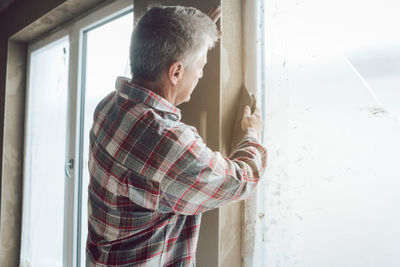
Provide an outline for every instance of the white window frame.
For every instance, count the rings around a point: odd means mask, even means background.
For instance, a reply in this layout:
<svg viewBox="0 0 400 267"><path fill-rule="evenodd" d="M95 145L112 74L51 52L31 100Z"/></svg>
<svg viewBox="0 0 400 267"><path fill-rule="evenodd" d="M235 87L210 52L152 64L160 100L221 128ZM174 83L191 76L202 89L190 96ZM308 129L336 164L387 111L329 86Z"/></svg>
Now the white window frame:
<svg viewBox="0 0 400 267"><path fill-rule="evenodd" d="M118 0L110 3L98 9L86 16L65 26L53 33L39 40L29 43L28 50L28 67L27 78L29 75L30 57L32 53L49 44L64 37L68 37L69 41L69 69L67 110L67 134L65 163L70 159L74 159L74 165L70 172L71 178L65 178L64 242L63 247L63 266L81 266L80 261L80 255L85 252L80 250L80 246L81 238L87 237L80 237L81 228L80 224L81 212L81 205L87 205L81 201L82 190L82 166L87 163L83 162L81 157L83 149L84 103L84 81L85 53L85 33L108 22L128 13L133 10L133 0ZM29 114L25 113L25 129L29 122ZM25 110L28 111L29 103L29 97L26 98ZM27 81L27 96L29 96L29 84Z"/></svg>

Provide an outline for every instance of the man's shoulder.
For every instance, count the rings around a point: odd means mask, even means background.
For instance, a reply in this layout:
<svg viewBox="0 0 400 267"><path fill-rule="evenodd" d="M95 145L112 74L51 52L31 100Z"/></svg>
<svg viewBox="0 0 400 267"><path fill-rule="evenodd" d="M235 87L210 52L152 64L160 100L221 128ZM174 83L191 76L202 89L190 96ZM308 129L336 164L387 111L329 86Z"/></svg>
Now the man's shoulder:
<svg viewBox="0 0 400 267"><path fill-rule="evenodd" d="M117 92L113 92L103 99L97 106L94 114L93 133L93 137L99 142L107 147L108 144L113 147L119 147L124 146L126 150L131 150L127 146L133 147L140 144L145 145L150 148L168 133L177 131L181 131L187 126L179 121L173 120L169 113L158 110L142 102L136 102L120 96Z"/></svg>
<svg viewBox="0 0 400 267"><path fill-rule="evenodd" d="M134 99L129 99L122 96L115 90L101 100L95 109L94 116L94 121L101 119L105 119L110 120L115 124L123 124L126 126L133 124L136 122L143 122L155 124L164 127L174 127L178 124L173 120L171 120L168 114L151 107L142 102L135 101Z"/></svg>

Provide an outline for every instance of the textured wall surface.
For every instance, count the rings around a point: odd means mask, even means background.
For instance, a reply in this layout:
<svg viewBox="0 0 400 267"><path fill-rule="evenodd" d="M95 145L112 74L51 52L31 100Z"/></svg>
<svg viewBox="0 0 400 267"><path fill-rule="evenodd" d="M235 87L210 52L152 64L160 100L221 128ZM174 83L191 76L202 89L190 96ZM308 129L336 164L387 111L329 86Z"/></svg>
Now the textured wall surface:
<svg viewBox="0 0 400 267"><path fill-rule="evenodd" d="M242 0L222 0L222 10L223 14L222 18L221 29L223 32L221 43L221 104L221 151L223 155L228 156L230 151L233 134L233 132L241 129L234 129L235 117L237 113L241 115L241 111L237 111L238 107L240 92L243 83L242 30ZM242 224L242 202L238 202L220 208L220 266L227 267L232 267L241 266L241 248L242 242L241 238Z"/></svg>
<svg viewBox="0 0 400 267"><path fill-rule="evenodd" d="M1 187L2 191L1 198L1 212L0 223L1 229L0 251L0 266L17 266L19 262L20 241L22 196L23 142L25 96L26 52L26 44L20 43L10 41L8 47L8 57L13 59L8 62L7 69L7 81L6 94L5 119L3 172Z"/></svg>

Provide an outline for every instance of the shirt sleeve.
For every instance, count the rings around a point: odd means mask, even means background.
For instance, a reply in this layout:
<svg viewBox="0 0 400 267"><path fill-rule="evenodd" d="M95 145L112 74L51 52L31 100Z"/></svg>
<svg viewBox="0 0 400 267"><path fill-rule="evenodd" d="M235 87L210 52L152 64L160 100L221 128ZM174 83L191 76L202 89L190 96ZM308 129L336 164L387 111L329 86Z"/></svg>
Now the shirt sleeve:
<svg viewBox="0 0 400 267"><path fill-rule="evenodd" d="M164 176L160 181L160 194L159 212L171 212L191 215L201 213L218 207L226 203L246 198L253 192L261 178L266 165L267 154L265 149L258 141L257 133L251 129L247 132L242 140L235 148L229 157L225 158L219 152L215 152L209 149L198 134L195 128L184 125L167 131L163 138L163 146L168 152L167 159L163 162L170 162Z"/></svg>

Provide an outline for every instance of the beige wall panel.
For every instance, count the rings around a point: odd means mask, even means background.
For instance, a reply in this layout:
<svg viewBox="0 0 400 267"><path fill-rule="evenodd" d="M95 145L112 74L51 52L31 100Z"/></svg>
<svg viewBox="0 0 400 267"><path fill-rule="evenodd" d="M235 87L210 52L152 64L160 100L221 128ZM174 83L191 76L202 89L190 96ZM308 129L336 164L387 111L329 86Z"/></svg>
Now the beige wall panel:
<svg viewBox="0 0 400 267"><path fill-rule="evenodd" d="M222 9L223 13L222 22L222 29L223 33L221 45L222 54L221 71L221 152L225 155L229 155L233 135L233 131L241 130L234 128L235 118L236 114L241 115L241 111L237 112L239 102L239 98L243 82L242 57L242 0L222 0ZM232 267L241 266L241 255L242 237L241 233L242 227L242 202L238 202L220 208L220 266L227 267Z"/></svg>
<svg viewBox="0 0 400 267"><path fill-rule="evenodd" d="M241 230L242 232L242 202L236 202L223 207L219 209L220 211L220 266L225 267L237 267L242 266L242 257L241 253L242 237Z"/></svg>
<svg viewBox="0 0 400 267"><path fill-rule="evenodd" d="M225 155L229 155L233 133L234 129L234 122L237 111L241 87L243 83L242 56L242 7L241 0L222 0L222 7L223 12L222 23L222 28L223 34L221 44L221 99L221 152Z"/></svg>

